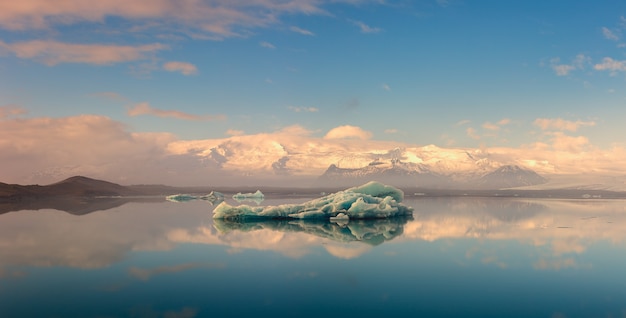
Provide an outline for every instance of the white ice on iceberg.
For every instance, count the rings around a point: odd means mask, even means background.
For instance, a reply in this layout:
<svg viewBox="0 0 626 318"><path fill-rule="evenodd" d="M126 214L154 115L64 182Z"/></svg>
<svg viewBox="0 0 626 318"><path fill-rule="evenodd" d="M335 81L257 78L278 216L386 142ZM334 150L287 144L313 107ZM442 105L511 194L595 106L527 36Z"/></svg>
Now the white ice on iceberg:
<svg viewBox="0 0 626 318"><path fill-rule="evenodd" d="M233 199L237 199L256 198L264 198L264 194L259 190L258 190L254 193L243 193L239 192L239 193L233 195Z"/></svg>
<svg viewBox="0 0 626 318"><path fill-rule="evenodd" d="M287 204L275 206L262 206L254 207L246 205L232 206L224 202L215 207L213 218L217 219L240 220L265 218L278 219L329 219L338 217L352 219L369 219L411 215L414 209L402 204L404 193L399 189L373 181L363 185L351 188L300 204Z"/></svg>

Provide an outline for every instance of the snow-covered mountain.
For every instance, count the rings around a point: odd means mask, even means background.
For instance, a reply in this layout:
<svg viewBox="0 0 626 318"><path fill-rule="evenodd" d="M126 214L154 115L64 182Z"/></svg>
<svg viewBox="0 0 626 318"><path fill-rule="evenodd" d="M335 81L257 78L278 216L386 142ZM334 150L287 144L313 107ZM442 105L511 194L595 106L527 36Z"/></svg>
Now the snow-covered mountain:
<svg viewBox="0 0 626 318"><path fill-rule="evenodd" d="M525 169L515 165L506 165L508 166L503 166L495 170L484 175L476 180L476 184L478 187L495 189L537 185L546 183L548 179L541 176L535 172L529 169Z"/></svg>
<svg viewBox="0 0 626 318"><path fill-rule="evenodd" d="M487 171L479 160L476 164L476 170L452 170L447 174L433 171L431 167L425 164L405 163L396 158L388 161L376 160L364 167L358 168L340 168L333 164L319 177L318 182L325 184L329 183L339 186L353 185L371 180L376 180L401 186L436 188L463 188L470 187L474 188L497 189L544 184L548 180L533 171L516 165L505 165Z"/></svg>
<svg viewBox="0 0 626 318"><path fill-rule="evenodd" d="M322 184L331 183L338 186L348 186L374 180L399 186L412 186L421 185L438 188L445 187L451 185L451 179L446 176L431 171L426 165L420 164L402 162L396 158L389 161L376 160L361 168L340 168L333 164L319 177L318 182Z"/></svg>

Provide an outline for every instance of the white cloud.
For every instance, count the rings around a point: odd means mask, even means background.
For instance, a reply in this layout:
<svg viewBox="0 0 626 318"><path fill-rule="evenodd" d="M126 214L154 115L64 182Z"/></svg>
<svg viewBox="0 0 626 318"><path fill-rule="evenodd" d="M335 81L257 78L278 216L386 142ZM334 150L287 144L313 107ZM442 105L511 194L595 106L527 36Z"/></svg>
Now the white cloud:
<svg viewBox="0 0 626 318"><path fill-rule="evenodd" d="M507 125L512 121L508 118L505 118L501 119L501 120L496 123L501 126L506 125Z"/></svg>
<svg viewBox="0 0 626 318"><path fill-rule="evenodd" d="M565 76L569 74L572 71L576 69L575 67L571 65L561 64L554 64L556 65L552 65L553 70L555 71L556 75L561 76Z"/></svg>
<svg viewBox="0 0 626 318"><path fill-rule="evenodd" d="M294 26L293 26L289 29L293 32L298 33L304 35L310 36L314 36L315 34L312 32L308 30L304 29Z"/></svg>
<svg viewBox="0 0 626 318"><path fill-rule="evenodd" d="M196 115L174 110L163 110L151 107L149 103L145 102L140 103L136 104L131 108L127 112L129 116L150 115L166 118L175 118L185 120L204 120L208 121L215 120L224 120L227 118L223 115Z"/></svg>
<svg viewBox="0 0 626 318"><path fill-rule="evenodd" d="M171 72L179 72L184 75L192 75L197 73L198 71L196 66L190 63L186 62L175 61L171 61L164 64L163 65L163 69L164 69Z"/></svg>
<svg viewBox="0 0 626 318"><path fill-rule="evenodd" d="M557 76L567 76L571 72L577 70L581 70L585 68L585 65L590 63L590 58L582 54L578 54L572 61L570 64L564 64L560 63L560 58L554 58L550 60L550 66L555 72Z"/></svg>
<svg viewBox="0 0 626 318"><path fill-rule="evenodd" d="M614 41L618 41L619 39L619 37L613 32L609 29L605 27L603 27L602 30L602 32L605 38Z"/></svg>
<svg viewBox="0 0 626 318"><path fill-rule="evenodd" d="M375 27L368 26L368 25L363 22L354 20L349 20L349 21L360 29L362 33L371 34L379 33L383 30L382 29Z"/></svg>
<svg viewBox="0 0 626 318"><path fill-rule="evenodd" d="M470 120L466 119L462 120L461 120L456 123L455 126L462 126L467 124L471 122Z"/></svg>
<svg viewBox="0 0 626 318"><path fill-rule="evenodd" d="M449 5L449 1L447 0L436 0L436 2L439 6L444 7L450 6Z"/></svg>
<svg viewBox="0 0 626 318"><path fill-rule="evenodd" d="M306 107L292 106L288 106L287 108L292 111L297 112L318 112L319 110L318 108L314 107Z"/></svg>
<svg viewBox="0 0 626 318"><path fill-rule="evenodd" d="M602 61L602 63L597 64L593 65L595 70L604 71L610 71L614 73L618 71L626 71L626 60L618 61L620 60L615 60L609 57L605 57Z"/></svg>
<svg viewBox="0 0 626 318"><path fill-rule="evenodd" d="M392 128L393 129L388 129L384 130L384 133L389 134L395 134L399 132L398 129Z"/></svg>
<svg viewBox="0 0 626 318"><path fill-rule="evenodd" d="M490 122L486 122L481 126L485 129L495 131L500 130L502 126L506 125L510 123L510 119L506 118L505 118L503 119L502 119L496 123L495 124Z"/></svg>
<svg viewBox="0 0 626 318"><path fill-rule="evenodd" d="M8 43L0 41L0 53L5 52L9 52L22 59L33 59L50 66L56 65L62 63L82 63L100 65L104 65L145 59L157 52L168 48L167 46L158 43L134 46L122 45L82 44L65 43L48 40L35 40L22 42Z"/></svg>
<svg viewBox="0 0 626 318"><path fill-rule="evenodd" d="M367 140L372 137L372 133L364 130L359 127L355 126L347 125L343 125L345 126L341 126L331 129L324 137L324 139L354 139Z"/></svg>
<svg viewBox="0 0 626 318"><path fill-rule="evenodd" d="M387 91L391 91L391 89L389 85L385 83L383 83L381 87L385 90Z"/></svg>
<svg viewBox="0 0 626 318"><path fill-rule="evenodd" d="M570 121L560 118L548 119L550 118L538 118L534 121L534 125L539 127L543 130L550 130L569 131L573 132L578 130L581 127L591 127L597 124L593 121L579 121L581 120L574 121Z"/></svg>
<svg viewBox="0 0 626 318"><path fill-rule="evenodd" d="M275 49L276 47L272 44L268 42L263 41L258 44L262 47L270 49Z"/></svg>

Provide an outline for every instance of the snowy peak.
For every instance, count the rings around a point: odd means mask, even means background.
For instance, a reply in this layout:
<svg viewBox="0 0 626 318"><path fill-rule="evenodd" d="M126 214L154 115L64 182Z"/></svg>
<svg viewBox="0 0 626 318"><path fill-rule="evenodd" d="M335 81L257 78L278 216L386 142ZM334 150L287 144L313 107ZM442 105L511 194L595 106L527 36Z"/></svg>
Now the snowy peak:
<svg viewBox="0 0 626 318"><path fill-rule="evenodd" d="M388 161L376 160L361 168L340 168L333 163L329 167L319 179L319 182L324 183L331 182L336 185L352 185L366 181L374 180L386 183L391 183L401 186L416 186L418 183L427 184L434 187L440 187L448 184L447 178L431 171L428 167L422 164L410 163L401 162L399 159L392 159Z"/></svg>
<svg viewBox="0 0 626 318"><path fill-rule="evenodd" d="M388 161L376 160L364 167L358 168L341 168L333 163L319 178L320 183L331 183L335 185L352 185L368 180L374 180L403 186L437 188L473 188L494 189L509 188L541 184L548 181L534 171L515 165L505 165L485 172L486 167L477 164L475 170L466 171L462 173L455 172L447 174L435 172L428 165L403 162L398 159L393 159Z"/></svg>
<svg viewBox="0 0 626 318"><path fill-rule="evenodd" d="M516 165L506 165L486 174L477 180L477 185L486 188L508 188L524 186L528 186L546 183L547 179L543 177L531 170L520 167Z"/></svg>

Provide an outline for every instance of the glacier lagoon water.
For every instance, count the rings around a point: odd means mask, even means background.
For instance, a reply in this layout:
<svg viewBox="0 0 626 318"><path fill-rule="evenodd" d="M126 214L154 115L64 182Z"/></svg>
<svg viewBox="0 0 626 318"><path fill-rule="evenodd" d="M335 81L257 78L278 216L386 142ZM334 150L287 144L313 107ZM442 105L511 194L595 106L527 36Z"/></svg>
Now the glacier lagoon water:
<svg viewBox="0 0 626 318"><path fill-rule="evenodd" d="M491 198L435 198L406 196L403 203L415 209L412 217L369 221L305 222L293 221L232 222L212 219L212 207L207 201L171 202L136 202L80 215L54 210L22 211L0 214L0 317L382 317L403 315L414 317L622 317L626 310L626 202L618 200L546 200ZM269 205L303 202L311 198L267 195L265 203Z"/></svg>

